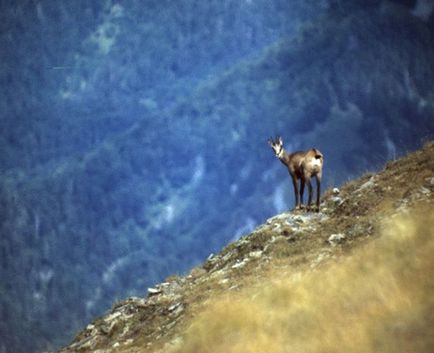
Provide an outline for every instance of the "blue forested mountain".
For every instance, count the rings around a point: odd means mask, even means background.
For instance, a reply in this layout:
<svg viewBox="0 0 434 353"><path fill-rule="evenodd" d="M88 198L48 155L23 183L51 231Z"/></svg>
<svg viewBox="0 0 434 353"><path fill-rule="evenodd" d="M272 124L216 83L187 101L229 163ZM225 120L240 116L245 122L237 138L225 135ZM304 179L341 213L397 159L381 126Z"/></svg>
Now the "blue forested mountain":
<svg viewBox="0 0 434 353"><path fill-rule="evenodd" d="M300 1L290 5L283 1L209 1L205 2L191 1L144 1L131 0L119 2L78 0L73 2L61 1L54 4L44 1L3 1L1 42L3 68L1 75L3 101L2 111L10 124L15 124L15 129L5 129L0 142L3 148L12 151L1 155L2 168L30 167L62 157L81 153L101 142L106 136L126 129L149 114L161 112L174 104L179 97L187 95L197 83L210 75L216 75L243 57L253 55L285 33L292 33L305 18L314 12ZM16 95L27 96L19 102Z"/></svg>
<svg viewBox="0 0 434 353"><path fill-rule="evenodd" d="M390 159L415 148L434 134L434 31L432 9L410 1L285 1L281 0L169 1L51 1L1 2L1 91L0 260L0 352L36 352L65 343L84 322L108 309L115 300L131 295L144 295L147 287L171 274L184 272L219 248L277 211L292 207L287 173L273 156L265 141L270 135L281 134L288 149L320 148L326 159L325 182L330 186L377 167Z"/></svg>

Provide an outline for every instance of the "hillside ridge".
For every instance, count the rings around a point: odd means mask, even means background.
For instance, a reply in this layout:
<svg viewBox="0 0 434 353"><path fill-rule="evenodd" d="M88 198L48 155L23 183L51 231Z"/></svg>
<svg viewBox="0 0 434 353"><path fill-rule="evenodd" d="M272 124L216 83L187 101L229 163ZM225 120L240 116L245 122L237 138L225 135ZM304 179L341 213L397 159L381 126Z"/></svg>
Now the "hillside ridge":
<svg viewBox="0 0 434 353"><path fill-rule="evenodd" d="M291 274L315 271L351 254L363 245L380 237L381 224L387 219L399 219L402 214L421 207L431 209L434 202L434 142L429 142L421 149L398 160L390 161L380 173L370 173L346 184L340 190L336 188L325 191L322 200L321 213L307 213L299 211L285 212L269 219L251 233L228 245L219 254L211 254L205 262L185 276L170 276L166 281L148 289L147 298L132 297L114 304L112 310L102 317L97 319L80 332L70 345L59 352L164 352L179 348L183 341L182 334L189 326L189 322L207 307L217 297L230 292L240 292L243 288L260 286L271 272L278 272L282 278Z"/></svg>

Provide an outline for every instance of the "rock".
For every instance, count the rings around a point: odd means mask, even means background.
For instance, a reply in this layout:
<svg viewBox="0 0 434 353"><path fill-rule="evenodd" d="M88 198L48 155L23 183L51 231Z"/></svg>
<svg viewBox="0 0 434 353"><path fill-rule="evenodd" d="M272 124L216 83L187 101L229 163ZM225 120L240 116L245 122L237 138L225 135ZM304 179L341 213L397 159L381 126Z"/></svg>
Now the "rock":
<svg viewBox="0 0 434 353"><path fill-rule="evenodd" d="M301 225L305 222L302 216L290 216L286 221L287 224L294 230L300 228Z"/></svg>
<svg viewBox="0 0 434 353"><path fill-rule="evenodd" d="M344 241L346 238L345 234L339 233L335 234L333 234L329 237L327 241L332 245L335 245Z"/></svg>
<svg viewBox="0 0 434 353"><path fill-rule="evenodd" d="M422 186L421 187L419 190L422 194L426 195L430 195L431 193L432 192L428 189Z"/></svg>
<svg viewBox="0 0 434 353"><path fill-rule="evenodd" d="M125 335L129 333L131 327L128 321L129 319L130 318L125 318L124 320L125 324L121 333L120 332L120 337L124 337Z"/></svg>
<svg viewBox="0 0 434 353"><path fill-rule="evenodd" d="M253 258L258 259L261 257L263 252L259 250L260 251L253 251L249 253L249 257Z"/></svg>
<svg viewBox="0 0 434 353"><path fill-rule="evenodd" d="M329 199L335 204L339 206L344 203L343 199L337 196L334 196Z"/></svg>
<svg viewBox="0 0 434 353"><path fill-rule="evenodd" d="M173 311L174 310L179 306L181 305L181 303L177 303L175 304L174 304L168 308L169 312Z"/></svg>
<svg viewBox="0 0 434 353"><path fill-rule="evenodd" d="M296 232L302 230L302 229L307 230L312 230L315 224L315 222L320 221L326 217L323 213L317 213L309 212L302 215L291 216L286 220L286 224L290 226L292 230Z"/></svg>
<svg viewBox="0 0 434 353"><path fill-rule="evenodd" d="M236 243L235 247L236 246L238 248L242 247L249 244L250 242L251 241L247 238L244 238L240 240Z"/></svg>
<svg viewBox="0 0 434 353"><path fill-rule="evenodd" d="M340 192L340 190L339 189L335 187L335 189L334 187L332 191L334 195L338 195Z"/></svg>
<svg viewBox="0 0 434 353"><path fill-rule="evenodd" d="M184 305L183 307L182 303L178 302L179 303L174 304L168 308L168 310L171 314L175 316L179 316L184 310Z"/></svg>
<svg viewBox="0 0 434 353"><path fill-rule="evenodd" d="M233 269L237 269L241 268L245 266L247 262L247 259L244 259L243 261L235 263L235 264L230 267Z"/></svg>
<svg viewBox="0 0 434 353"><path fill-rule="evenodd" d="M105 335L109 335L113 330L118 323L118 321L114 321L110 322L111 321L106 321L105 323L101 324L100 329L101 332Z"/></svg>
<svg viewBox="0 0 434 353"><path fill-rule="evenodd" d="M280 244L287 244L288 242L288 238L284 236L276 236L278 237L273 236L269 242L264 248L264 250L263 252L268 255L272 254L276 248L276 246L278 247L280 242Z"/></svg>
<svg viewBox="0 0 434 353"><path fill-rule="evenodd" d="M121 312L117 311L109 315L104 318L105 323L106 322L110 322L116 319L122 315Z"/></svg>
<svg viewBox="0 0 434 353"><path fill-rule="evenodd" d="M162 292L165 296L173 297L174 296L179 296L179 294L182 288L182 285L177 281L173 281L171 282L167 282L161 283L158 287Z"/></svg>
<svg viewBox="0 0 434 353"><path fill-rule="evenodd" d="M324 222L330 219L330 218L327 214L320 212L316 214L319 218L319 222ZM326 210L325 208L324 211Z"/></svg>
<svg viewBox="0 0 434 353"><path fill-rule="evenodd" d="M280 223L276 223L272 229L273 232L277 232L280 231L281 227L281 224Z"/></svg>
<svg viewBox="0 0 434 353"><path fill-rule="evenodd" d="M236 255L233 251L230 251L221 258L222 262L228 262L233 256L237 256Z"/></svg>
<svg viewBox="0 0 434 353"><path fill-rule="evenodd" d="M266 224L270 225L272 223L276 221L282 221L287 218L290 214L291 213L285 212L283 213L278 215L271 218L267 219Z"/></svg>
<svg viewBox="0 0 434 353"><path fill-rule="evenodd" d="M156 295L162 293L162 290L159 288L148 288L148 294L151 296Z"/></svg>
<svg viewBox="0 0 434 353"><path fill-rule="evenodd" d="M126 300L127 304L131 304L136 307L144 307L146 304L146 300L145 298L137 297L131 297Z"/></svg>
<svg viewBox="0 0 434 353"><path fill-rule="evenodd" d="M374 177L371 177L368 181L361 185L356 191L357 192L359 192L365 190L365 189L373 187L375 185L374 181Z"/></svg>
<svg viewBox="0 0 434 353"><path fill-rule="evenodd" d="M298 215L293 217L292 216L293 221L297 223L301 223L301 224L305 223L305 220L303 216Z"/></svg>
<svg viewBox="0 0 434 353"><path fill-rule="evenodd" d="M203 267L206 271L210 271L215 265L215 264L219 262L220 258L221 257L214 255L216 254L210 254L207 259L205 263L204 262Z"/></svg>
<svg viewBox="0 0 434 353"><path fill-rule="evenodd" d="M86 337L81 340L70 345L68 348L74 351L75 350L81 350L90 349L94 351L95 350L95 346L99 343L100 339L100 335L91 335L93 336Z"/></svg>
<svg viewBox="0 0 434 353"><path fill-rule="evenodd" d="M228 272L224 269L220 269L218 270L217 270L211 273L212 274L208 277L211 279L218 279L224 277L227 273Z"/></svg>

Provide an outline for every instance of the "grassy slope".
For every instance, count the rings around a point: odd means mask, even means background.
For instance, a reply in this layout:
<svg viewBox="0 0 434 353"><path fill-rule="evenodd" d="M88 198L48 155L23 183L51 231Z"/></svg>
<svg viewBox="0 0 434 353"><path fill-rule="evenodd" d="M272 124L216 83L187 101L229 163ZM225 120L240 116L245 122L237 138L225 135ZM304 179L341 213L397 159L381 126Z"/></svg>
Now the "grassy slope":
<svg viewBox="0 0 434 353"><path fill-rule="evenodd" d="M266 346L268 351L283 352L292 347L298 350L319 352L340 351L428 352L434 345L428 331L433 322L432 279L432 263L434 215L432 211L434 188L434 143L430 142L422 149L399 160L391 162L378 174L366 175L343 186L338 196L329 191L324 195L322 212L318 214L286 213L274 217L248 235L229 245L185 277L170 277L146 298L131 298L115 304L112 311L84 329L64 352L90 352L100 348L102 352L193 352L204 351L215 352L259 352ZM340 242L332 244L327 240L333 234L342 234L346 237Z"/></svg>

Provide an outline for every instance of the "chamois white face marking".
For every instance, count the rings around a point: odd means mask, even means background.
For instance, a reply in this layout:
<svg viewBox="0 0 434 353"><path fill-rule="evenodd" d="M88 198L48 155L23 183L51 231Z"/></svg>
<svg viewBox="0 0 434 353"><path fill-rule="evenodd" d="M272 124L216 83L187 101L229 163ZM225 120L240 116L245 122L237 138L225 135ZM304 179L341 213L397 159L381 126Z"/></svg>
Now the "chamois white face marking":
<svg viewBox="0 0 434 353"><path fill-rule="evenodd" d="M278 158L281 158L283 155L283 141L280 139L279 139L275 142L271 141L270 144L275 154Z"/></svg>

